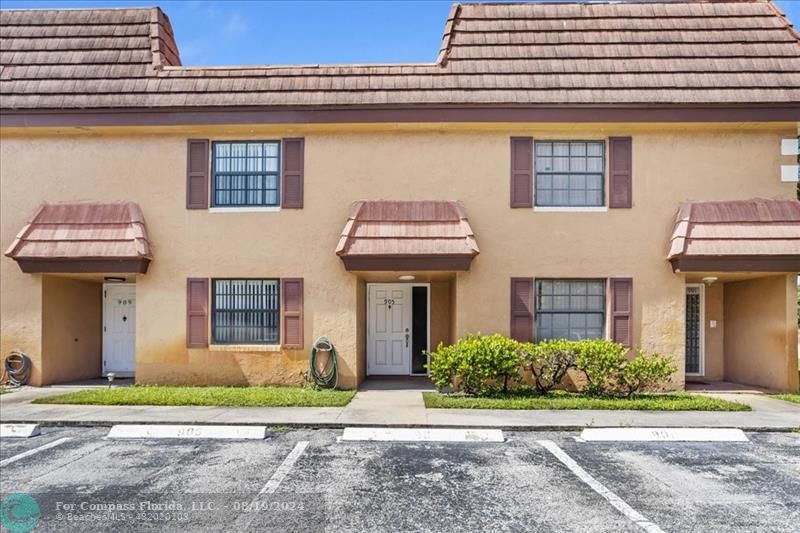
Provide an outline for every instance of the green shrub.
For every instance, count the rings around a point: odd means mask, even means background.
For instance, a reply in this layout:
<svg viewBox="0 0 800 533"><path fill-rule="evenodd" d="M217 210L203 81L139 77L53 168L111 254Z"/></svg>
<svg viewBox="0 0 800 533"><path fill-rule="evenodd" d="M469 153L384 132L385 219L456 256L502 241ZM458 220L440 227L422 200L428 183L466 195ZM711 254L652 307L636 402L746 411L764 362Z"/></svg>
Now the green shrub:
<svg viewBox="0 0 800 533"><path fill-rule="evenodd" d="M522 345L522 349L524 361L524 367L531 372L535 388L538 393L544 395L560 384L569 369L577 367L576 342L562 339L560 340L546 340L537 344L529 343Z"/></svg>
<svg viewBox="0 0 800 533"><path fill-rule="evenodd" d="M437 390L441 391L444 387L454 387L453 383L455 379L457 366L457 361L455 345L445 345L440 341L435 351L429 353L428 376L434 384Z"/></svg>
<svg viewBox="0 0 800 533"><path fill-rule="evenodd" d="M625 364L619 377L618 389L627 396L653 388L668 381L678 369L671 357L655 353L649 354L639 351L637 357Z"/></svg>
<svg viewBox="0 0 800 533"><path fill-rule="evenodd" d="M506 393L511 383L519 379L522 356L519 342L498 334L486 336L469 334L452 346L439 345L435 351L430 354L429 375L438 390L447 386L470 395L486 395L499 389Z"/></svg>
<svg viewBox="0 0 800 533"><path fill-rule="evenodd" d="M606 340L584 340L575 342L575 349L577 353L577 368L585 374L587 381L584 391L590 394L617 394L629 396L655 387L668 381L678 369L671 357L659 354L648 354L640 350L635 358L629 360L626 355L627 350L623 345Z"/></svg>
<svg viewBox="0 0 800 533"><path fill-rule="evenodd" d="M587 381L584 391L590 394L601 394L614 391L626 361L626 349L623 345L607 340L598 339L594 340L574 341L575 348L577 368L584 373Z"/></svg>

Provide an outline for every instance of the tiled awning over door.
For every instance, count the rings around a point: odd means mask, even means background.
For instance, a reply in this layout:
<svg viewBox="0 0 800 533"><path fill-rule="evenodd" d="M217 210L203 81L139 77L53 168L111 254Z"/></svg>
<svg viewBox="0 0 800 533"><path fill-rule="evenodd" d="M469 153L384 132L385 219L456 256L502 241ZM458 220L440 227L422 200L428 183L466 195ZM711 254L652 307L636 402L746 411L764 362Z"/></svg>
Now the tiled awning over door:
<svg viewBox="0 0 800 533"><path fill-rule="evenodd" d="M145 273L152 258L143 215L138 205L132 202L110 203L79 203L45 204L40 206L4 254L17 261L23 272L94 273Z"/></svg>
<svg viewBox="0 0 800 533"><path fill-rule="evenodd" d="M676 272L800 272L800 202L795 200L771 199L753 199L738 201L699 202L686 202L681 205L673 230L668 258Z"/></svg>
<svg viewBox="0 0 800 533"><path fill-rule="evenodd" d="M479 254L477 243L462 206L455 201L359 201L354 204L340 239L336 252L342 259L348 271L468 271L472 259Z"/></svg>

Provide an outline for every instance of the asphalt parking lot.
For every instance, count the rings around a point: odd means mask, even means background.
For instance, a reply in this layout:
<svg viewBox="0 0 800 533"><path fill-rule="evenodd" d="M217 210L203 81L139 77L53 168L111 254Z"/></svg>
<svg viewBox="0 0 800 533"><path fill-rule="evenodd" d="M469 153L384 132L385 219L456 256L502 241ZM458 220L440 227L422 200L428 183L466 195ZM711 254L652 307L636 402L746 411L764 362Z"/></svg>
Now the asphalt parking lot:
<svg viewBox="0 0 800 533"><path fill-rule="evenodd" d="M177 440L106 440L107 428L43 428L41 435L29 439L0 439L0 496L23 492L36 499L42 514L35 531L421 531L660 532L800 532L800 433L753 433L748 443L592 443L576 441L577 433L507 432L505 443L413 443L339 442L340 430L297 430L272 432L264 441ZM550 441L595 481L594 488L541 443Z"/></svg>

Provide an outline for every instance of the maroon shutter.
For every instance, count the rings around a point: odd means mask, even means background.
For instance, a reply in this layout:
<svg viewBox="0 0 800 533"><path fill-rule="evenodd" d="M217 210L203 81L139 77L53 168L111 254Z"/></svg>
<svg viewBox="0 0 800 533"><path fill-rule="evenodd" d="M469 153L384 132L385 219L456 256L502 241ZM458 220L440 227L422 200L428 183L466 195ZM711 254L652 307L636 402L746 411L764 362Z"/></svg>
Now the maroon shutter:
<svg viewBox="0 0 800 533"><path fill-rule="evenodd" d="M187 347L194 348L208 346L208 314L209 282L208 278L187 278Z"/></svg>
<svg viewBox="0 0 800 533"><path fill-rule="evenodd" d="M534 283L533 278L511 278L510 332L510 337L519 341L528 342L533 341L533 313Z"/></svg>
<svg viewBox="0 0 800 533"><path fill-rule="evenodd" d="M208 209L209 173L209 141L205 139L189 139L187 143L187 178L186 209Z"/></svg>
<svg viewBox="0 0 800 533"><path fill-rule="evenodd" d="M283 348L290 349L303 349L304 328L303 319L303 278L281 278L281 336Z"/></svg>
<svg viewBox="0 0 800 533"><path fill-rule="evenodd" d="M610 137L609 142L610 159L609 166L610 171L609 190L609 207L614 208L632 208L632 141L631 137Z"/></svg>
<svg viewBox="0 0 800 533"><path fill-rule="evenodd" d="M611 302L611 332L612 340L622 344L627 347L632 346L632 278L612 278L610 281L612 301Z"/></svg>
<svg viewBox="0 0 800 533"><path fill-rule="evenodd" d="M298 209L303 207L304 182L304 138L288 138L283 140L282 167L282 197L281 206L284 208L296 208Z"/></svg>
<svg viewBox="0 0 800 533"><path fill-rule="evenodd" d="M533 139L530 137L511 137L511 182L510 186L511 190L510 207L515 208L533 207Z"/></svg>

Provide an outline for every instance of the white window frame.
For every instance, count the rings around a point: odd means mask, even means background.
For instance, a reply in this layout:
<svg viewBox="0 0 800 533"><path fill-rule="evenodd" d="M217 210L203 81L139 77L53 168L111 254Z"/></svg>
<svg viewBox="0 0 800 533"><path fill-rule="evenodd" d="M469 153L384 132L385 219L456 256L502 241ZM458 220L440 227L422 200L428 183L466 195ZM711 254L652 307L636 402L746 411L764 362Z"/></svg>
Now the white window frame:
<svg viewBox="0 0 800 533"><path fill-rule="evenodd" d="M700 306L699 319L700 323L699 336L700 349L699 368L699 373L694 373L686 372L685 368L686 360L686 351L685 347L686 331L686 324L684 324L684 372L686 376L701 377L705 377L706 339L705 331L706 325L705 317L706 311L706 286L702 283L686 283L684 290L684 309L685 305L686 289L694 287L699 288Z"/></svg>

